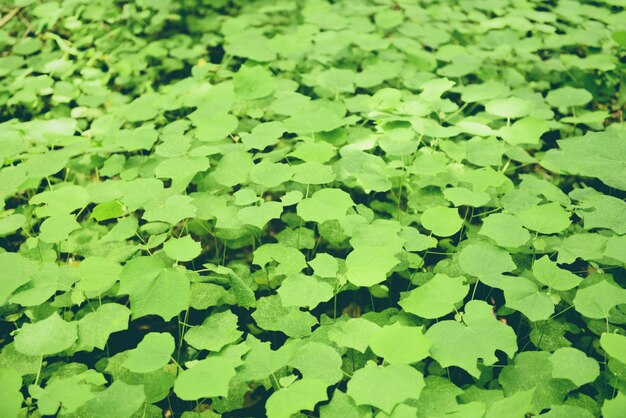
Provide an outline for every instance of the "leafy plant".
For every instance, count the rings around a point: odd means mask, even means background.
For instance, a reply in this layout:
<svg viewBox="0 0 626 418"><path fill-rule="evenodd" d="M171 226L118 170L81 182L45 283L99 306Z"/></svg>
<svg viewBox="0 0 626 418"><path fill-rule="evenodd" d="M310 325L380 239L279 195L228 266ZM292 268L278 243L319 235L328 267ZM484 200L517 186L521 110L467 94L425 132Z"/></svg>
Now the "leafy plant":
<svg viewBox="0 0 626 418"><path fill-rule="evenodd" d="M626 4L623 0L581 1L509 1L310 0L52 1L17 0L2 6L0 20L0 194L4 202L0 214L0 416L131 417L301 416L340 417L623 417L626 410L626 133L624 129Z"/></svg>

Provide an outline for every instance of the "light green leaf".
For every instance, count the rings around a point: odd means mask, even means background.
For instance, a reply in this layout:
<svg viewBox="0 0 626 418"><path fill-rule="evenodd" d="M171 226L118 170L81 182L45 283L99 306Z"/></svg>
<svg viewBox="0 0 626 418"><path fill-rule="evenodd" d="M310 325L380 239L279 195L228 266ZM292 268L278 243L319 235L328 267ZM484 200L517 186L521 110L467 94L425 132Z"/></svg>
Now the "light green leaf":
<svg viewBox="0 0 626 418"><path fill-rule="evenodd" d="M23 396L20 390L22 386L22 379L19 373L11 369L4 369L0 369L0 404L2 407L2 416L8 418L16 418L19 416L23 401Z"/></svg>
<svg viewBox="0 0 626 418"><path fill-rule="evenodd" d="M354 349L362 353L364 353L368 347L370 338L380 330L380 327L375 323L363 318L352 318L342 322L336 322L328 332L328 339L341 347L346 347Z"/></svg>
<svg viewBox="0 0 626 418"><path fill-rule="evenodd" d="M560 379L568 379L578 386L582 386L588 383L592 383L600 374L600 369L598 363L595 359L586 356L584 352L571 347L562 347L553 353L549 358L552 365L552 377Z"/></svg>
<svg viewBox="0 0 626 418"><path fill-rule="evenodd" d="M342 358L336 350L327 344L312 341L300 346L296 349L293 357L289 360L288 365L296 369L302 374L304 379L315 379L323 381L328 385L332 385L338 382L343 378L344 374L341 368L342 364Z"/></svg>
<svg viewBox="0 0 626 418"><path fill-rule="evenodd" d="M578 276L566 270L559 268L556 263L552 262L547 255L534 262L532 271L536 279L547 286L559 291L564 291L569 290L577 286L581 283L582 279Z"/></svg>
<svg viewBox="0 0 626 418"><path fill-rule="evenodd" d="M523 226L531 230L546 234L554 234L562 231L568 228L571 223L570 218L571 214L565 210L557 203L552 202L543 205L533 206L516 214Z"/></svg>
<svg viewBox="0 0 626 418"><path fill-rule="evenodd" d="M26 221L26 217L21 214L13 214L5 217L0 218L0 236L6 235L16 231L24 225Z"/></svg>
<svg viewBox="0 0 626 418"><path fill-rule="evenodd" d="M76 271L76 273L80 280L76 285L77 288L93 296L99 295L112 287L120 278L120 274L122 270L122 266L105 258L96 256L86 258L82 261Z"/></svg>
<svg viewBox="0 0 626 418"><path fill-rule="evenodd" d="M198 242L193 240L189 234L181 238L171 238L163 244L163 251L171 258L178 261L188 261L192 260L200 255L202 251L201 244Z"/></svg>
<svg viewBox="0 0 626 418"><path fill-rule="evenodd" d="M371 416L371 408L364 406L357 406L351 398L339 390L334 390L332 398L329 403L320 407L320 418L333 418L337 417L348 418L366 418Z"/></svg>
<svg viewBox="0 0 626 418"><path fill-rule="evenodd" d="M312 309L321 303L330 300L334 294L333 287L329 284L320 280L315 276L309 276L298 274L289 275L282 283L280 287L277 291L281 299L283 306L292 306L305 307Z"/></svg>
<svg viewBox="0 0 626 418"><path fill-rule="evenodd" d="M450 277L444 274L436 274L433 278L419 287L409 292L398 303L405 311L423 318L432 319L441 317L453 311L458 304L463 300L469 291L469 287L465 282L464 276Z"/></svg>
<svg viewBox="0 0 626 418"><path fill-rule="evenodd" d="M57 243L66 240L69 236L70 233L81 228L73 215L68 214L66 215L55 215L48 218L41 223L40 230L39 239L47 243Z"/></svg>
<svg viewBox="0 0 626 418"><path fill-rule="evenodd" d="M577 311L588 318L603 319L608 317L612 308L619 304L626 304L626 290L611 283L607 280L602 280L584 288L579 288L573 302Z"/></svg>
<svg viewBox="0 0 626 418"><path fill-rule="evenodd" d="M317 253L314 259L307 263L313 268L315 275L325 278L334 277L336 276L338 269L338 263L337 259L330 255L326 253Z"/></svg>
<svg viewBox="0 0 626 418"><path fill-rule="evenodd" d="M144 336L135 349L129 351L128 355L122 366L134 373L148 373L160 369L169 363L171 354L173 353L175 346L174 338L168 333L162 333L152 332Z"/></svg>
<svg viewBox="0 0 626 418"><path fill-rule="evenodd" d="M563 108L568 108L576 106L582 106L590 102L594 98L587 90L580 88L575 88L568 86L549 91L545 99L547 103L554 107Z"/></svg>
<svg viewBox="0 0 626 418"><path fill-rule="evenodd" d="M218 313L214 313L205 319L201 325L193 327L185 334L184 338L187 343L199 350L220 351L223 347L236 341L244 334L237 327L238 317L229 310Z"/></svg>
<svg viewBox="0 0 626 418"><path fill-rule="evenodd" d="M484 365L492 365L498 360L495 354L495 350L501 350L511 358L517 350L516 335L512 328L498 321L492 313L492 307L485 302L476 300L472 300L466 304L462 323L452 320L442 321L435 324L428 329L426 337L432 340L431 355L442 367L457 366L462 368L475 377L479 376L480 372L477 366L478 359L482 359Z"/></svg>
<svg viewBox="0 0 626 418"><path fill-rule="evenodd" d="M110 386L103 391L97 393L95 397L90 400L75 412L75 417L88 418L108 418L114 416L117 418L132 418L144 403L146 398L142 385L129 385L120 380L115 380Z"/></svg>
<svg viewBox="0 0 626 418"><path fill-rule="evenodd" d="M500 276L502 280L499 287L503 289L507 307L518 311L522 313L532 321L547 320L554 312L554 303L549 295L540 291L537 285L532 281L523 277Z"/></svg>
<svg viewBox="0 0 626 418"><path fill-rule="evenodd" d="M622 190L626 190L626 137L622 132L603 133L589 133L583 137L576 137L564 139L557 141L561 150L548 150L541 161L541 165L549 170L564 173L589 177L596 177L609 186Z"/></svg>
<svg viewBox="0 0 626 418"><path fill-rule="evenodd" d="M605 350L608 355L616 359L622 363L626 364L626 337L618 334L610 333L603 333L600 339L600 343L601 347Z"/></svg>
<svg viewBox="0 0 626 418"><path fill-rule="evenodd" d="M397 265L399 261L394 255L385 248L370 246L364 246L353 250L346 258L347 277L350 282L357 286L370 287L386 280L387 275L393 267Z"/></svg>
<svg viewBox="0 0 626 418"><path fill-rule="evenodd" d="M108 202L102 203L95 206L91 213L91 218L92 218L99 222L112 219L118 218L124 215L124 206L119 200L113 200Z"/></svg>
<svg viewBox="0 0 626 418"><path fill-rule="evenodd" d="M131 311L126 306L116 303L106 303L98 307L95 312L90 312L78 321L78 340L74 351L91 351L95 348L103 350L106 345L110 335L115 332L122 331L128 328L128 322Z"/></svg>
<svg viewBox="0 0 626 418"><path fill-rule="evenodd" d="M31 323L25 324L18 330L14 340L16 350L23 354L31 356L41 356L57 354L70 348L77 338L77 322L65 322L56 311L46 319Z"/></svg>
<svg viewBox="0 0 626 418"><path fill-rule="evenodd" d="M289 164L274 163L264 160L253 167L250 171L250 178L253 182L268 188L273 188L290 180L294 175L294 170Z"/></svg>
<svg viewBox="0 0 626 418"><path fill-rule="evenodd" d="M297 208L297 214L306 221L313 221L319 223L329 220L340 220L346 218L346 213L354 204L349 194L339 189L328 188L317 191L309 198L305 199L298 203Z"/></svg>
<svg viewBox="0 0 626 418"><path fill-rule="evenodd" d="M252 263L261 266L265 266L273 261L279 263L279 265L275 270L275 274L291 274L298 273L303 270L307 266L304 255L297 249L292 247L288 247L282 244L264 244L255 250Z"/></svg>
<svg viewBox="0 0 626 418"><path fill-rule="evenodd" d="M497 276L504 272L513 271L516 267L509 253L502 249L488 243L480 241L476 241L469 244L463 248L459 254L458 261L460 268L467 274L480 278L489 278L489 276Z"/></svg>
<svg viewBox="0 0 626 418"><path fill-rule="evenodd" d="M366 366L355 371L347 386L347 394L354 400L357 405L370 405L390 414L396 405L410 399L417 400L425 386L423 375L411 366L404 364L393 364L383 367L368 362Z"/></svg>
<svg viewBox="0 0 626 418"><path fill-rule="evenodd" d="M237 214L238 219L244 224L253 225L260 229L264 228L267 223L271 220L280 218L283 211L283 204L271 201L263 201L260 205L241 208Z"/></svg>
<svg viewBox="0 0 626 418"><path fill-rule="evenodd" d="M153 314L161 316L164 320L168 321L179 313L187 308L189 300L190 285L188 277L180 271L173 268L167 268L155 257L138 257L126 263L122 273L122 278L119 293L130 295L132 317L136 318Z"/></svg>
<svg viewBox="0 0 626 418"><path fill-rule="evenodd" d="M605 400L603 404L601 409L603 418L622 418L624 410L626 410L626 395L621 392L617 392L617 394L614 398Z"/></svg>
<svg viewBox="0 0 626 418"><path fill-rule="evenodd" d="M500 246L512 248L518 247L527 243L530 239L530 234L527 230L523 228L521 221L513 215L497 213L498 214L492 214L483 219L483 224L478 234L491 238Z"/></svg>
<svg viewBox="0 0 626 418"><path fill-rule="evenodd" d="M267 418L289 418L294 414L302 410L313 410L318 402L324 401L328 399L326 392L327 385L322 381L315 379L308 379L304 378L293 383L289 386L281 389L271 395L268 399L266 405Z"/></svg>
<svg viewBox="0 0 626 418"><path fill-rule="evenodd" d="M431 341L423 335L423 327L414 327L401 325L398 321L391 325L384 326L369 339L369 345L373 352L390 364L409 364L416 363L429 356L429 349L431 345Z"/></svg>
<svg viewBox="0 0 626 418"><path fill-rule="evenodd" d="M532 102L515 97L510 97L505 99L497 99L490 101L485 104L485 110L489 113L502 118L512 119L527 116L531 113L533 106Z"/></svg>
<svg viewBox="0 0 626 418"><path fill-rule="evenodd" d="M157 221L165 222L174 225L183 220L184 219L194 217L196 213L196 207L191 204L193 199L191 197L184 195L175 195L166 198L166 199L159 198L147 205L143 215L143 219L150 222Z"/></svg>
<svg viewBox="0 0 626 418"><path fill-rule="evenodd" d="M284 307L278 294L258 299L256 311L252 315L252 317L260 328L270 331L280 331L293 338L301 338L311 334L311 328L317 324L317 320L310 313L301 311L295 307Z"/></svg>
<svg viewBox="0 0 626 418"><path fill-rule="evenodd" d="M421 224L427 229L431 230L434 235L445 237L453 235L460 230L463 224L463 219L460 217L456 208L450 208L442 206L438 206L425 210L420 219Z"/></svg>
<svg viewBox="0 0 626 418"><path fill-rule="evenodd" d="M174 391L179 398L185 400L197 400L203 398L209 398L228 395L229 382L236 374L233 364L227 359L219 357L209 357L205 359L195 362L192 367L187 369L180 374L176 380L174 387Z"/></svg>
<svg viewBox="0 0 626 418"><path fill-rule="evenodd" d="M271 95L274 91L275 87L275 83L271 73L265 67L259 66L250 67L243 65L233 78L234 90L237 97L243 100L250 100L262 98Z"/></svg>

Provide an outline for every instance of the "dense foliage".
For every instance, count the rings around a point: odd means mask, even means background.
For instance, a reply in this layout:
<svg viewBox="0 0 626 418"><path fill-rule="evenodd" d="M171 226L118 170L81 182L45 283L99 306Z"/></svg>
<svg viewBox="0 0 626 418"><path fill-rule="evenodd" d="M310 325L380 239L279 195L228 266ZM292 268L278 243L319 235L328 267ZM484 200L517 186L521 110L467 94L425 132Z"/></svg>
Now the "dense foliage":
<svg viewBox="0 0 626 418"><path fill-rule="evenodd" d="M0 22L0 192L4 203L0 215L0 417L116 417L317 416L330 418L389 417L626 417L626 134L622 114L626 100L626 4L625 0L334 0L133 0L17 0L3 7Z"/></svg>

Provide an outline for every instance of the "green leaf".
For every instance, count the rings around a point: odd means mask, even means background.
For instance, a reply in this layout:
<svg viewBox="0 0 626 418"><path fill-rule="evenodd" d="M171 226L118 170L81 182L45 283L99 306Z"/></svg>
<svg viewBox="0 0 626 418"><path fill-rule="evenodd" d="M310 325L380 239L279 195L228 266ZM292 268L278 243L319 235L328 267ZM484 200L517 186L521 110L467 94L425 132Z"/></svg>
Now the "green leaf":
<svg viewBox="0 0 626 418"><path fill-rule="evenodd" d="M387 275L393 267L397 265L399 261L392 252L384 248L369 246L356 248L346 256L347 279L356 286L370 287L386 280Z"/></svg>
<svg viewBox="0 0 626 418"><path fill-rule="evenodd" d="M480 372L477 366L478 359L482 359L484 365L491 365L498 361L494 351L501 350L511 358L517 350L516 336L513 330L496 319L492 312L492 307L483 301L473 300L466 304L462 323L453 320L441 321L430 327L426 333L426 337L432 340L431 355L442 367L456 366L462 368L475 377L479 376Z"/></svg>
<svg viewBox="0 0 626 418"><path fill-rule="evenodd" d="M39 239L44 242L49 243L57 243L66 240L69 236L70 233L81 228L73 215L66 214L68 215L55 215L48 218L41 224L40 229Z"/></svg>
<svg viewBox="0 0 626 418"><path fill-rule="evenodd" d="M205 319L203 323L188 330L184 337L186 342L198 350L220 351L223 347L236 341L244 334L237 327L238 317L228 310L220 313L214 313Z"/></svg>
<svg viewBox="0 0 626 418"><path fill-rule="evenodd" d="M338 346L351 348L363 353L365 352L369 345L369 339L380 330L380 326L375 323L363 318L351 318L344 322L336 322L328 332L328 336L329 340L337 344Z"/></svg>
<svg viewBox="0 0 626 418"><path fill-rule="evenodd" d="M500 246L514 248L519 247L527 243L530 239L530 234L528 230L524 229L520 220L513 215L497 213L498 214L492 214L483 219L483 224L478 234L488 237L495 241Z"/></svg>
<svg viewBox="0 0 626 418"><path fill-rule="evenodd" d="M310 313L301 311L295 307L283 307L279 295L258 298L256 311L252 315L252 317L260 328L270 331L280 331L293 338L301 338L311 334L311 328L317 324L317 320Z"/></svg>
<svg viewBox="0 0 626 418"><path fill-rule="evenodd" d="M296 381L289 386L281 389L271 395L267 401L266 406L267 418L289 418L294 414L302 410L313 410L318 402L324 401L328 399L326 392L327 385L322 381L315 379L305 379L307 378Z"/></svg>
<svg viewBox="0 0 626 418"><path fill-rule="evenodd" d="M541 165L549 170L564 173L589 177L596 177L609 186L622 190L626 190L626 144L624 135L619 133L589 133L583 137L576 137L558 140L559 150L548 150L541 161Z"/></svg>
<svg viewBox="0 0 626 418"><path fill-rule="evenodd" d="M460 268L467 274L480 278L488 278L491 276L498 276L502 273L514 270L516 267L509 253L502 249L488 243L480 241L476 241L469 244L463 248L459 254L458 261Z"/></svg>
<svg viewBox="0 0 626 418"><path fill-rule="evenodd" d="M297 348L293 357L289 360L288 365L296 369L303 375L303 379L315 379L323 381L328 385L332 385L342 380L344 374L341 368L342 364L342 358L335 349L324 343L312 341L305 344Z"/></svg>
<svg viewBox="0 0 626 418"><path fill-rule="evenodd" d="M0 305L4 305L8 299L16 289L32 280L31 276L36 272L37 264L18 253L4 252L0 254L0 269L3 273L3 278L0 282Z"/></svg>
<svg viewBox="0 0 626 418"><path fill-rule="evenodd" d="M549 295L540 291L538 286L532 281L523 277L518 277L502 276L499 287L503 289L506 302L506 307L517 310L522 313L533 322L548 319L554 312L554 303Z"/></svg>
<svg viewBox="0 0 626 418"><path fill-rule="evenodd" d="M126 306L116 303L105 303L100 306L93 312L88 313L78 321L78 339L75 347L75 351L91 351L95 348L104 349L111 334L128 329L128 322L131 311Z"/></svg>
<svg viewBox="0 0 626 418"><path fill-rule="evenodd" d="M434 235L445 237L453 235L460 230L463 224L463 219L460 217L456 208L450 208L442 206L438 206L425 210L420 219L421 224L427 229L431 230Z"/></svg>
<svg viewBox="0 0 626 418"><path fill-rule="evenodd" d="M193 240L189 234L181 238L171 238L163 244L163 251L171 258L177 261L188 261L192 260L200 255L202 251L201 244L198 242Z"/></svg>
<svg viewBox="0 0 626 418"><path fill-rule="evenodd" d="M578 386L582 386L588 383L592 383L600 374L600 369L597 361L592 358L586 356L584 352L571 347L563 347L554 352L549 359L552 364L552 377L560 379L568 379Z"/></svg>
<svg viewBox="0 0 626 418"><path fill-rule="evenodd" d="M303 274L291 274L282 283L280 287L277 291L281 299L283 306L287 307L292 306L305 307L312 309L321 303L330 300L334 294L333 287L327 283L314 276L307 276Z"/></svg>
<svg viewBox="0 0 626 418"><path fill-rule="evenodd" d="M75 416L83 418L105 418L113 416L121 418L131 418L141 407L146 399L142 385L129 385L117 379L107 388L103 391L97 393L95 397L90 400L75 412Z"/></svg>
<svg viewBox="0 0 626 418"><path fill-rule="evenodd" d="M219 357L211 357L195 362L192 367L187 369L180 374L176 380L174 387L174 391L180 399L189 401L204 398L209 398L228 395L229 383L236 374L234 366L229 360Z"/></svg>
<svg viewBox="0 0 626 418"><path fill-rule="evenodd" d="M601 319L608 318L611 309L617 305L626 303L626 290L619 287L606 280L600 280L600 281L584 288L579 288L573 302L576 310L587 318Z"/></svg>
<svg viewBox="0 0 626 418"><path fill-rule="evenodd" d="M168 333L161 333L151 332L145 336L135 349L129 351L128 357L122 364L122 366L134 373L148 373L160 369L169 363L171 354L173 353L175 346L174 338Z"/></svg>
<svg viewBox="0 0 626 418"><path fill-rule="evenodd" d="M297 214L306 221L313 221L319 223L329 220L340 220L346 218L346 213L354 204L349 194L339 189L323 189L316 192L309 198L305 199L298 203L297 208Z"/></svg>
<svg viewBox="0 0 626 418"><path fill-rule="evenodd" d="M330 255L326 253L317 253L314 259L307 263L313 268L315 274L319 277L327 278L336 276L338 269L338 264L337 259Z"/></svg>
<svg viewBox="0 0 626 418"><path fill-rule="evenodd" d="M577 215L583 218L585 229L603 228L612 230L620 235L626 234L626 202L620 199L600 193L590 188L584 189L577 189L570 193L570 196L575 199L581 201L581 210L576 211ZM593 208L593 212L588 210Z"/></svg>
<svg viewBox="0 0 626 418"><path fill-rule="evenodd" d="M91 216L94 219L99 222L106 220L114 219L123 216L125 212L124 207L122 203L116 200L111 201L107 202L96 205L92 211Z"/></svg>
<svg viewBox="0 0 626 418"><path fill-rule="evenodd" d="M296 182L309 185L312 184L316 185L330 183L334 181L335 175L331 166L322 164L322 163L315 161L310 161L304 163L292 166L294 175L292 180Z"/></svg>
<svg viewBox="0 0 626 418"><path fill-rule="evenodd" d="M458 304L463 300L469 291L469 287L465 282L464 276L450 277L444 274L436 274L433 278L419 287L407 293L398 303L405 311L423 318L432 319L441 317L453 311Z"/></svg>
<svg viewBox="0 0 626 418"><path fill-rule="evenodd" d="M510 97L505 99L498 99L490 101L485 104L485 109L487 112L499 117L509 119L520 118L529 115L532 110L532 102L515 97Z"/></svg>
<svg viewBox="0 0 626 418"><path fill-rule="evenodd" d="M260 229L264 228L267 223L271 220L280 218L283 211L283 204L276 202L262 202L260 205L241 208L237 214L238 219L244 224L252 225Z"/></svg>
<svg viewBox="0 0 626 418"><path fill-rule="evenodd" d="M290 132L294 132L300 134L306 134L325 131L331 131L340 127L344 124L342 117L345 111L340 111L325 102L317 101L313 101L296 111L288 118L284 121L286 129Z"/></svg>
<svg viewBox="0 0 626 418"><path fill-rule="evenodd" d="M610 333L603 333L600 339L600 343L601 347L605 350L608 355L616 359L622 363L626 364L626 337L618 334Z"/></svg>
<svg viewBox="0 0 626 418"><path fill-rule="evenodd" d="M168 223L174 225L178 223L184 219L194 217L196 213L196 207L191 204L193 199L191 197L182 195L175 195L163 199L159 198L147 205L143 215L143 219L150 222L159 221Z"/></svg>
<svg viewBox="0 0 626 418"><path fill-rule="evenodd" d="M372 415L369 407L365 406L359 406L357 407L353 400L343 392L339 390L334 390L332 398L328 404L323 405L319 408L320 414L320 418L332 418L336 417L351 418L364 418Z"/></svg>
<svg viewBox="0 0 626 418"><path fill-rule="evenodd" d="M78 289L82 290L91 296L95 296L100 294L111 288L120 278L120 274L122 270L122 266L105 258L96 256L86 258L82 261L77 269L76 273L80 280L76 285Z"/></svg>
<svg viewBox="0 0 626 418"><path fill-rule="evenodd" d="M601 409L603 418L618 418L622 417L624 409L626 411L626 395L619 391L614 398L605 400L603 404Z"/></svg>
<svg viewBox="0 0 626 418"><path fill-rule="evenodd" d="M467 206L480 207L486 205L490 200L489 194L485 192L478 192L460 187L444 188L443 193L446 199L452 202L454 206L458 207L461 206Z"/></svg>
<svg viewBox="0 0 626 418"><path fill-rule="evenodd" d="M422 374L407 364L393 364L383 367L368 362L366 366L355 371L347 386L347 394L354 400L357 405L371 405L389 414L395 406L409 399L417 400L425 384Z"/></svg>
<svg viewBox="0 0 626 418"><path fill-rule="evenodd" d="M37 386L30 386L29 391L33 397L37 399L37 403L38 411L45 415L55 415L59 409L65 414L71 414L96 396L94 389L106 383L106 379L101 374L91 370L86 370L85 372L66 377L59 378L56 376L48 380L46 387L42 390Z"/></svg>
<svg viewBox="0 0 626 418"><path fill-rule="evenodd" d="M12 233L20 228L24 225L26 221L26 217L21 214L13 214L8 216L7 216L0 219L0 236L3 236Z"/></svg>
<svg viewBox="0 0 626 418"><path fill-rule="evenodd" d="M567 108L577 106L582 106L590 102L594 98L587 90L580 88L575 88L568 86L549 91L546 97L546 102L554 107L563 108Z"/></svg>
<svg viewBox="0 0 626 418"><path fill-rule="evenodd" d="M180 271L173 268L167 268L154 257L139 257L127 262L123 270L119 294L128 294L130 297L132 317L137 318L152 314L161 316L164 320L168 321L188 307L190 287L189 279Z"/></svg>
<svg viewBox="0 0 626 418"><path fill-rule="evenodd" d="M559 291L564 291L569 290L579 285L582 281L582 279L576 275L566 270L559 268L556 263L552 262L547 255L533 262L533 273L536 279L547 286Z"/></svg>
<svg viewBox="0 0 626 418"><path fill-rule="evenodd" d="M571 417L586 418L592 418L595 416L592 412L587 409L583 407L571 405L553 405L549 411L541 416L547 418L567 418Z"/></svg>
<svg viewBox="0 0 626 418"><path fill-rule="evenodd" d="M286 164L269 162L265 159L250 170L250 178L253 182L268 188L273 188L290 180L294 175L294 170L290 165Z"/></svg>
<svg viewBox="0 0 626 418"><path fill-rule="evenodd" d="M498 400L494 402L489 406L485 415L485 418L517 417L525 417L532 409L532 401L534 393L534 389L523 391L519 391L503 399Z"/></svg>
<svg viewBox="0 0 626 418"><path fill-rule="evenodd" d="M22 384L22 378L15 370L9 369L0 369L0 405L2 405L2 415L7 418L17 418L19 415L22 408L23 396L20 391Z"/></svg>
<svg viewBox="0 0 626 418"><path fill-rule="evenodd" d="M401 325L398 321L391 325L384 326L369 339L369 345L373 352L390 364L409 364L416 363L429 356L430 340L423 335L423 327L414 327Z"/></svg>
<svg viewBox="0 0 626 418"><path fill-rule="evenodd" d="M31 356L43 356L56 354L64 351L70 348L77 338L77 322L65 322L56 311L46 319L31 323L25 324L18 330L14 340L16 350L23 354Z"/></svg>
<svg viewBox="0 0 626 418"><path fill-rule="evenodd" d="M261 266L265 266L271 262L275 261L279 264L275 271L276 274L291 274L298 273L303 270L307 266L304 255L297 248L288 247L282 244L264 244L255 250L252 263Z"/></svg>
<svg viewBox="0 0 626 418"><path fill-rule="evenodd" d="M502 371L498 379L502 386L506 396L510 396L516 393L529 390L533 390L531 406L531 411L536 414L541 410L556 404L560 404L567 394L575 388L574 384L567 379L553 378L552 365L549 353L542 351L529 351L520 353L514 358L514 363L506 366Z"/></svg>
<svg viewBox="0 0 626 418"><path fill-rule="evenodd" d="M250 100L262 98L271 95L274 91L274 80L271 73L265 68L261 66L248 67L244 65L238 71L233 78L234 90L236 95L243 100Z"/></svg>
<svg viewBox="0 0 626 418"><path fill-rule="evenodd" d="M554 202L532 207L518 213L517 216L523 226L531 230L546 234L554 234L562 231L568 228L571 223L570 218L571 214L563 209L559 204Z"/></svg>

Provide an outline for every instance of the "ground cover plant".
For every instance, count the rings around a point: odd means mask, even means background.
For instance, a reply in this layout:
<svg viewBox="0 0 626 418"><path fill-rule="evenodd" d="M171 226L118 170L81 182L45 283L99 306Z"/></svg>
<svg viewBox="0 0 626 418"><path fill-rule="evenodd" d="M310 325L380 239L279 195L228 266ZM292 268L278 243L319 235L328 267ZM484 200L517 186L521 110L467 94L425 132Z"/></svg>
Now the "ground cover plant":
<svg viewBox="0 0 626 418"><path fill-rule="evenodd" d="M0 17L0 244L0 414L2 418L52 416L84 418L99 417L473 417L626 417L626 131L622 120L626 94L626 3L622 0L572 1L488 0L249 0L77 0L51 1L17 0L3 4Z"/></svg>

